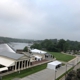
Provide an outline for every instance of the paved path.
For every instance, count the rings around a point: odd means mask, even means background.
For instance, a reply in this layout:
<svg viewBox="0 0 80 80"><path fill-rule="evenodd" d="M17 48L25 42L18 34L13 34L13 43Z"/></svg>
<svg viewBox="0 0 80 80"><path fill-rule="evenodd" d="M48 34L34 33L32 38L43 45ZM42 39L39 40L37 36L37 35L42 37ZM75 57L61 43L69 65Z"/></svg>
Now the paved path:
<svg viewBox="0 0 80 80"><path fill-rule="evenodd" d="M19 80L55 80L55 71L50 69L46 69L44 70L43 70L39 72L33 74ZM57 78L66 71L66 67L64 66L60 68L59 68L56 73L56 78ZM71 66L67 66L67 69L71 68Z"/></svg>
<svg viewBox="0 0 80 80"><path fill-rule="evenodd" d="M28 76L21 79L19 80L55 80L55 77L57 78L62 75L62 74L66 72L66 70L68 70L72 67L78 62L80 61L80 59L78 57L72 60L67 63L67 67L66 65L61 67L57 70L56 75L55 75L55 71L50 69L46 69L41 71Z"/></svg>
<svg viewBox="0 0 80 80"><path fill-rule="evenodd" d="M47 76L47 75L54 74L54 71L48 69L44 69L46 70L43 70L37 73L31 75L20 80L51 80L49 78L52 76L48 77ZM45 76L45 77L44 78L44 76Z"/></svg>

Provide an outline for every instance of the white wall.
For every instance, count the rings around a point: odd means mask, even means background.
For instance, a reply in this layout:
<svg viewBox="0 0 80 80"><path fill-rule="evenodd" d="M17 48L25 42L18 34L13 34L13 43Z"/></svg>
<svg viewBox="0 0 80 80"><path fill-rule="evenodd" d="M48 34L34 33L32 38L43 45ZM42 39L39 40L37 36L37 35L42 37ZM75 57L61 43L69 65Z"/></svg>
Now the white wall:
<svg viewBox="0 0 80 80"><path fill-rule="evenodd" d="M48 63L47 66L48 69L52 69L55 70L56 68L56 66Z"/></svg>

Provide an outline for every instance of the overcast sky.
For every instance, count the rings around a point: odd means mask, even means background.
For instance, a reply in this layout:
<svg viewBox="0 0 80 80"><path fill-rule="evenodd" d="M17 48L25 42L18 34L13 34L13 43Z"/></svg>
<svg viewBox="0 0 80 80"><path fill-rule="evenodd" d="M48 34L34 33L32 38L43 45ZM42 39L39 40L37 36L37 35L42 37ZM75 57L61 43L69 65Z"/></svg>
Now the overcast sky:
<svg viewBox="0 0 80 80"><path fill-rule="evenodd" d="M17 38L34 39L39 39L37 40L46 39L55 39L53 38L61 39L61 38L65 39L76 40L80 41L80 0L0 0L0 36L3 36Z"/></svg>

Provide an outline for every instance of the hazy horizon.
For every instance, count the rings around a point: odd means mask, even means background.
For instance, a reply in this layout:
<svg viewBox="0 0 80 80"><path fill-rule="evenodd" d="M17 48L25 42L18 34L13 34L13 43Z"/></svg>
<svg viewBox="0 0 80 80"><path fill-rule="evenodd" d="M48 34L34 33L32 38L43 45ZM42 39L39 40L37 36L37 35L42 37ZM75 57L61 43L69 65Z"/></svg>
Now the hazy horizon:
<svg viewBox="0 0 80 80"><path fill-rule="evenodd" d="M20 39L31 40L37 41L38 40L44 40L49 39L47 40L54 39L58 39L56 40L64 39L65 40L76 41L80 42L80 41L76 40L67 39L61 38L60 39L56 38L51 38L39 39L31 39L19 38L12 37L0 36L0 37L11 38L16 39ZM14 41L13 43L15 43ZM20 41L20 43L21 43L21 42ZM25 42L24 41L24 43L25 43Z"/></svg>
<svg viewBox="0 0 80 80"><path fill-rule="evenodd" d="M7 37L17 38L22 39L32 39L36 40L53 39L63 39L67 40L67 39L75 41L80 41L79 34L80 36L80 0L65 0L67 1L61 0L0 0L0 36Z"/></svg>

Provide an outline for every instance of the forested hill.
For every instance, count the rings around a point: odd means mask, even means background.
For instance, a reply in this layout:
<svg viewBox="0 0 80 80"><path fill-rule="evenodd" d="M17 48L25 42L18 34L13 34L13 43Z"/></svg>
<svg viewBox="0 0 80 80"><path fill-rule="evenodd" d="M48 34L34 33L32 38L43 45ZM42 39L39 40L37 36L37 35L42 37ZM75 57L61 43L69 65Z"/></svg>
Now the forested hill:
<svg viewBox="0 0 80 80"><path fill-rule="evenodd" d="M39 41L39 40L35 42L36 43L32 45L31 48L44 49L50 51L58 52L61 51L65 51L66 52L68 50L75 50L73 51L78 50L80 50L80 42L76 41L67 40L61 39L60 40L54 39L45 39L47 40Z"/></svg>
<svg viewBox="0 0 80 80"><path fill-rule="evenodd" d="M27 43L34 42L34 40L24 39L20 39L7 37L0 37L0 43L4 43L13 42L22 42L26 43L29 42Z"/></svg>
<svg viewBox="0 0 80 80"><path fill-rule="evenodd" d="M25 43L29 43L33 42L34 44L31 46L32 48L43 49L50 51L55 51L56 52L61 51L74 50L75 51L76 50L80 50L80 42L76 41L67 40L61 39L60 40L56 39L49 39L41 40L37 40L33 41L35 40L24 39L20 39L5 37L0 37L0 43L4 43L13 42L19 42L23 43L21 42Z"/></svg>

